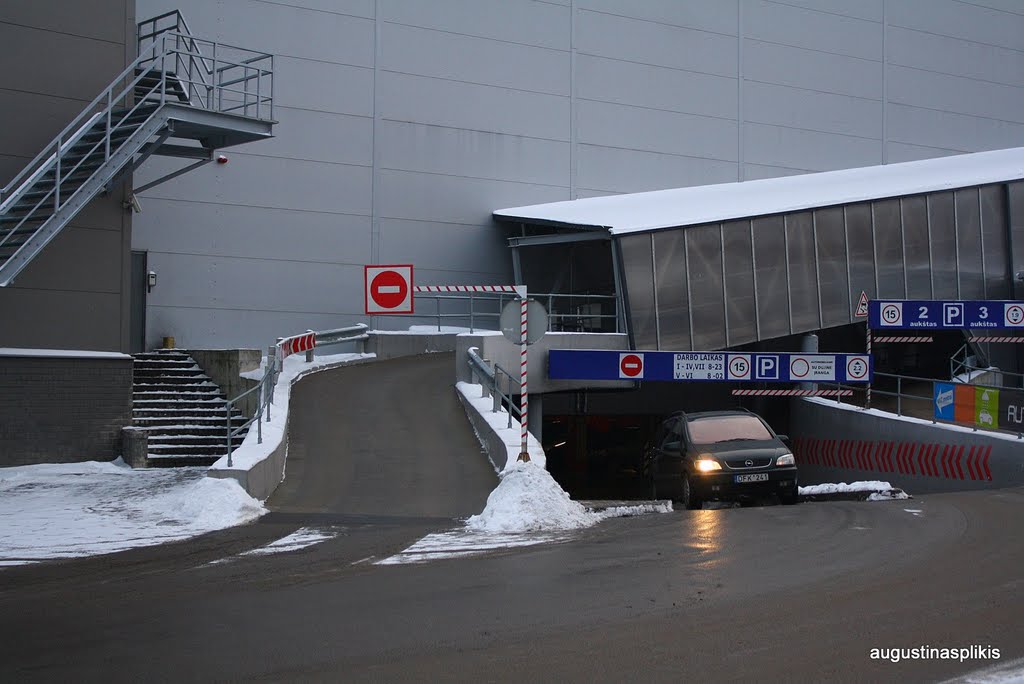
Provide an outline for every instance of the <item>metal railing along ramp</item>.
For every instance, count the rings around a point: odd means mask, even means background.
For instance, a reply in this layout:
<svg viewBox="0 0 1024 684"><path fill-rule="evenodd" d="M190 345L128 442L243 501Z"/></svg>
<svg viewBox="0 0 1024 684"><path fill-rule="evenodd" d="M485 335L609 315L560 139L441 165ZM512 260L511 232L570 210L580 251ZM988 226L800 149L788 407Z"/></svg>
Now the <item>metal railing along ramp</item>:
<svg viewBox="0 0 1024 684"><path fill-rule="evenodd" d="M272 137L273 122L273 56L194 37L179 12L174 11L139 24L139 56L7 185L0 189L0 286L8 285L73 218L91 199L112 189L115 184L154 154L196 160L191 164L143 186L134 189L137 193L212 161L215 149ZM186 143L171 143L172 138Z"/></svg>

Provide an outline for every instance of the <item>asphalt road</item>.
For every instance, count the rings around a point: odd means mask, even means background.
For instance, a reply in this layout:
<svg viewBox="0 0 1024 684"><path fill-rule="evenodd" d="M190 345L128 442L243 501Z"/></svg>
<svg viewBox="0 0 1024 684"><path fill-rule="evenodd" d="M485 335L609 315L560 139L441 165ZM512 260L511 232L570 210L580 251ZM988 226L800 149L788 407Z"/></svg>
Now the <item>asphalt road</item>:
<svg viewBox="0 0 1024 684"><path fill-rule="evenodd" d="M495 480L452 396L450 354L356 368L306 378L293 395L293 455L286 484L271 501L274 512L253 524L177 544L88 559L0 570L0 681L636 681L936 681L987 666L992 662L911 661L897 664L870 659L871 648L994 646L1008 659L1024 656L1024 547L1017 538L1024 511L1024 489L934 495L901 502L840 502L695 511L610 520L558 543L415 565L373 565L429 532L450 528L454 518L478 511ZM302 527L315 526L338 533L332 540L294 553L265 556L240 555ZM413 430L421 419L417 404L430 409L437 433ZM412 387L395 409L394 379Z"/></svg>

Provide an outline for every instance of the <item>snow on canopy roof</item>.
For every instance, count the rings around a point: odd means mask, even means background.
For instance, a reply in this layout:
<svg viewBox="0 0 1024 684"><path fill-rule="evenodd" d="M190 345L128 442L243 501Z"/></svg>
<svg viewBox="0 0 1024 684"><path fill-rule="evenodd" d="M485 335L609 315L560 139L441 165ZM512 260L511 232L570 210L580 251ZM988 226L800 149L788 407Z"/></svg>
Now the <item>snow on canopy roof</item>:
<svg viewBox="0 0 1024 684"><path fill-rule="evenodd" d="M493 213L497 220L540 223L585 228L605 228L616 234L709 223L887 198L1009 181L1024 178L1024 151L1024 147L892 164L734 183L728 183L565 201L498 210Z"/></svg>

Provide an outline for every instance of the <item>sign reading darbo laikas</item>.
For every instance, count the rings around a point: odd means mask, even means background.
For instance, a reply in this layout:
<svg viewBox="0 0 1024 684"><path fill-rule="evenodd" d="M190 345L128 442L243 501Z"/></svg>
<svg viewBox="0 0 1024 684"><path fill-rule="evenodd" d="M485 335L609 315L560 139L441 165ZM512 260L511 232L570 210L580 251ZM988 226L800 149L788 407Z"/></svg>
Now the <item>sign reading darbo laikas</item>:
<svg viewBox="0 0 1024 684"><path fill-rule="evenodd" d="M906 329L923 330L946 329L1005 329L1024 328L1024 301L997 300L979 301L895 300L871 300L869 304L869 326L873 329Z"/></svg>
<svg viewBox="0 0 1024 684"><path fill-rule="evenodd" d="M550 350L548 358L548 378L555 380L623 380L757 382L836 382L851 383L870 382L872 374L871 356L862 354L750 353L638 351L628 352L600 350Z"/></svg>

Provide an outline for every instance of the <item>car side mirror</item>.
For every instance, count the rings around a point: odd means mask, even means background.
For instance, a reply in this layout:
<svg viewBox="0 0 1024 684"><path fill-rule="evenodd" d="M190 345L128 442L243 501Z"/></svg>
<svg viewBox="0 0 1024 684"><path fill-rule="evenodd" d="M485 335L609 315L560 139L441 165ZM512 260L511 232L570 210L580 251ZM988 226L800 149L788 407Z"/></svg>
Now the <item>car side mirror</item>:
<svg viewBox="0 0 1024 684"><path fill-rule="evenodd" d="M791 446L790 439L788 435L785 435L777 434L778 439L784 443L787 447Z"/></svg>
<svg viewBox="0 0 1024 684"><path fill-rule="evenodd" d="M664 445L664 451L675 452L681 451L681 442L677 441L667 442Z"/></svg>

